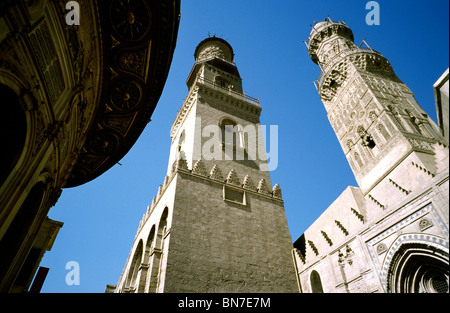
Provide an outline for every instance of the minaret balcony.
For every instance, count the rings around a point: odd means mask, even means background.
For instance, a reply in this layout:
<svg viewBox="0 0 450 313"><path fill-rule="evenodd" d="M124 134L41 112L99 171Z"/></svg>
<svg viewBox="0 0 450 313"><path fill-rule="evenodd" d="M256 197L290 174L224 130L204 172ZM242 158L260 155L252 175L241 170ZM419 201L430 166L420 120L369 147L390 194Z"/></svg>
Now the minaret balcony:
<svg viewBox="0 0 450 313"><path fill-rule="evenodd" d="M324 79L327 75L339 61L350 55L362 53L370 53L378 56L384 58L379 52L374 50L369 47L356 47L344 50L334 56L325 63L320 63L321 72L317 80L313 82L317 90L320 92Z"/></svg>
<svg viewBox="0 0 450 313"><path fill-rule="evenodd" d="M201 76L198 76L196 82L210 89L215 90L239 100L244 101L260 108L260 100L257 98L252 97L242 93L237 92L231 89L231 86L227 87L228 86L223 86L219 84L218 83L205 78Z"/></svg>

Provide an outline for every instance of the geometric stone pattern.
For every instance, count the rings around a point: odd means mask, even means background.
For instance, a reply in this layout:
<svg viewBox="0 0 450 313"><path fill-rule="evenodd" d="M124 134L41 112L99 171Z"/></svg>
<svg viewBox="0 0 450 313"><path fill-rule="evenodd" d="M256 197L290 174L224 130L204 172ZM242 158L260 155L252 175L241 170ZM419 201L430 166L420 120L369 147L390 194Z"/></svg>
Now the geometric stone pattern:
<svg viewBox="0 0 450 313"><path fill-rule="evenodd" d="M378 52L368 47L358 47L354 45L352 32L344 22L335 22L328 19L313 26L307 45L308 51L312 61L320 66L322 71L315 85L327 112L330 123L334 130L354 174L359 187L348 187L305 232L294 244L294 260L300 291L305 292L387 292L421 290L430 292L440 292L446 288L441 283L446 281L448 290L448 273L442 272L441 268L448 268L449 233L449 198L447 194L449 189L448 148L438 126L434 123L415 101L412 93L395 74L389 62ZM435 290L431 281L419 269L422 264L439 280L440 288ZM414 278L398 274L404 269L417 274ZM426 264L414 263L419 254ZM428 279L428 287L417 287ZM412 258L401 258L405 253ZM320 289L316 286L320 276Z"/></svg>

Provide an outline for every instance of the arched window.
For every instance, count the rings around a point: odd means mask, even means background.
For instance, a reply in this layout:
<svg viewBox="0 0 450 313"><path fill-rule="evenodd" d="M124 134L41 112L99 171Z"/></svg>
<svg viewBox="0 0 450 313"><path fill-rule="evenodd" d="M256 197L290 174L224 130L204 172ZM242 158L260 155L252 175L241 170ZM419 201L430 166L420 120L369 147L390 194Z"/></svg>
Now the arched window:
<svg viewBox="0 0 450 313"><path fill-rule="evenodd" d="M130 266L127 278L126 287L133 288L137 288L136 284L137 278L139 272L142 259L143 245L141 240L138 244L137 248L136 249Z"/></svg>
<svg viewBox="0 0 450 313"><path fill-rule="evenodd" d="M150 277L149 285L148 290L151 294L157 292L160 281L160 272L162 265L164 249L164 237L167 232L168 212L168 208L166 207L163 212L160 219L159 224L156 231L154 242L151 268L149 273Z"/></svg>
<svg viewBox="0 0 450 313"><path fill-rule="evenodd" d="M387 142L390 137L390 135L387 131L383 124L379 124L377 127L379 132L380 132L386 142Z"/></svg>
<svg viewBox="0 0 450 313"><path fill-rule="evenodd" d="M318 272L314 270L311 272L310 281L312 293L323 293L323 289L320 276Z"/></svg>
<svg viewBox="0 0 450 313"><path fill-rule="evenodd" d="M183 130L180 135L179 139L178 140L178 151L179 153L182 149L182 145L184 144L185 138L185 131Z"/></svg>
<svg viewBox="0 0 450 313"><path fill-rule="evenodd" d="M241 128L239 124L238 126L233 120L229 119L224 119L221 123L222 142L226 144L229 144L234 145L237 147L243 147L243 133Z"/></svg>
<svg viewBox="0 0 450 313"><path fill-rule="evenodd" d="M355 152L354 154L354 158L358 165L358 166L360 170L363 166L363 163L361 158L359 154L357 153L359 152Z"/></svg>
<svg viewBox="0 0 450 313"><path fill-rule="evenodd" d="M146 249L147 250L150 252L153 247L154 243L155 235L155 225L153 225L150 232L147 240Z"/></svg>
<svg viewBox="0 0 450 313"><path fill-rule="evenodd" d="M161 240L164 236L167 229L167 228L168 208L166 207L163 212L162 214L158 228L158 237L159 235Z"/></svg>
<svg viewBox="0 0 450 313"><path fill-rule="evenodd" d="M151 229L145 245L145 249L143 255L142 265L140 280L137 292L145 292L146 284L147 286L147 281L149 280L148 273L148 269L152 262L152 259L155 235L155 225L153 225Z"/></svg>
<svg viewBox="0 0 450 313"><path fill-rule="evenodd" d="M220 76L216 76L215 79L215 84L220 87L223 88L227 89L231 86L230 82L226 79Z"/></svg>
<svg viewBox="0 0 450 313"><path fill-rule="evenodd" d="M448 253L438 248L430 248L427 244L421 243L407 243L400 246L393 256L389 268L387 280L387 291L395 293L449 293L449 272Z"/></svg>
<svg viewBox="0 0 450 313"><path fill-rule="evenodd" d="M176 159L186 159L186 156L184 150L183 152L183 147L185 140L185 131L183 130L180 135L178 141L177 149L176 154Z"/></svg>

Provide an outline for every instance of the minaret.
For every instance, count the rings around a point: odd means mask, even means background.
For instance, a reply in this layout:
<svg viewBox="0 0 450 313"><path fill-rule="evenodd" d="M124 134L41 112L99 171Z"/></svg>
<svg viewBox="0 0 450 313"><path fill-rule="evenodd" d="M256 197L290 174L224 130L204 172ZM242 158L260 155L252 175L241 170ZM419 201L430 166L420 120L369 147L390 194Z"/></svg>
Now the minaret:
<svg viewBox="0 0 450 313"><path fill-rule="evenodd" d="M195 51L195 63L187 79L188 94L174 121L170 134L172 139L167 175L141 221L128 259L114 292L298 292L291 256L292 242L289 232L279 185L271 186L259 117L261 109L259 100L243 94L242 81L235 63L233 49L225 40L215 37L210 37L200 42Z"/></svg>
<svg viewBox="0 0 450 313"><path fill-rule="evenodd" d="M314 25L307 42L307 48L312 61L320 66L321 72L319 78L315 83L318 92L327 112L329 120L336 134L357 181L365 197L371 200L375 207L381 211L405 195L423 186L426 181L430 181L436 174L448 167L448 147L437 126L417 103L412 92L408 88L395 74L389 61L363 41L364 46L355 46L352 30L343 22L338 22L328 19Z"/></svg>

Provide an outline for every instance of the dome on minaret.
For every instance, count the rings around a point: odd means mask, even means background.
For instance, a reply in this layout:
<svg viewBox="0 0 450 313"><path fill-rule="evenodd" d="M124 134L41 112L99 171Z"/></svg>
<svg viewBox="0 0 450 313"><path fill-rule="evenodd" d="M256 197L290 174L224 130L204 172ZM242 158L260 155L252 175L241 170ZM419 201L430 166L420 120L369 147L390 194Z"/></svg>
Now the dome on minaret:
<svg viewBox="0 0 450 313"><path fill-rule="evenodd" d="M218 58L224 60L228 62L233 62L234 57L234 53L232 47L228 42L223 39L218 37L213 36L207 38L200 42L196 48L194 55L196 62L209 59Z"/></svg>
<svg viewBox="0 0 450 313"><path fill-rule="evenodd" d="M318 60L317 54L316 54L320 44L323 40L335 34L348 39L353 42L354 38L352 30L347 26L345 22L333 21L329 18L328 18L323 21L318 23L314 22L316 24L312 28L307 42L307 46L309 54L313 62L317 64Z"/></svg>

